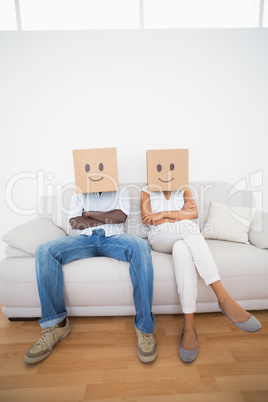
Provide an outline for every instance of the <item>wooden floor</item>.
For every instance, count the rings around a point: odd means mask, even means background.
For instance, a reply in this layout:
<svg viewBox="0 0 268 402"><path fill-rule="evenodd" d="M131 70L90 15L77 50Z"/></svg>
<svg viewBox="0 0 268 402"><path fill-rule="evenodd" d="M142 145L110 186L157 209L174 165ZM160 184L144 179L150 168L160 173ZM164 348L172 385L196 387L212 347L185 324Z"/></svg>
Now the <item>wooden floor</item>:
<svg viewBox="0 0 268 402"><path fill-rule="evenodd" d="M65 401L132 402L213 402L268 402L268 311L258 311L253 314L262 322L263 329L255 334L247 334L233 326L221 313L196 314L196 326L199 342L199 355L193 364L183 364L178 357L178 346L183 320L182 315L164 315L156 316L157 330L156 336L159 352L157 360L149 365L141 364L136 355L136 335L134 330L132 317L104 317L100 318L88 317L80 318L71 316L70 321L73 330L69 337L57 345L50 357L38 365L26 365L23 360L25 352L40 338L41 333L38 321L32 322L10 322L0 312L0 401L25 401L29 402L50 401Z"/></svg>

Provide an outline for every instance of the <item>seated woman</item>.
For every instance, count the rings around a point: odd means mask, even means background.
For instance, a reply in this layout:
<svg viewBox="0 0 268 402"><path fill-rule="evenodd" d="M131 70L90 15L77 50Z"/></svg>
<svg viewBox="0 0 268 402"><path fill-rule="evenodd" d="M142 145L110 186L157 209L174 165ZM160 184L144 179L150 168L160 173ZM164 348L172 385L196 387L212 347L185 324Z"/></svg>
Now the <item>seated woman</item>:
<svg viewBox="0 0 268 402"><path fill-rule="evenodd" d="M216 296L221 310L234 325L247 332L255 332L261 330L261 325L259 321L235 302L223 286L215 263L207 244L199 230L198 226L192 220L198 217L198 210L189 188L183 191L151 191L145 186L142 190L141 205L142 221L150 227L148 238L152 249L159 252L172 253L177 286L184 315L184 323L180 343L180 358L185 363L194 361L198 353L198 341L194 323L194 314L196 310L197 288L197 272L207 285L210 285Z"/></svg>

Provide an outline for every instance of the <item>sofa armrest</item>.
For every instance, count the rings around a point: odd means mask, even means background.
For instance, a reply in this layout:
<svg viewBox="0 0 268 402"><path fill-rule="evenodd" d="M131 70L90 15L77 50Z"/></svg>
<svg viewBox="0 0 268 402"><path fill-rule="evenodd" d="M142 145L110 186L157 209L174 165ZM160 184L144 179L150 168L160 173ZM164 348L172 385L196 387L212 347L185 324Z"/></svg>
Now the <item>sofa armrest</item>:
<svg viewBox="0 0 268 402"><path fill-rule="evenodd" d="M61 229L56 226L48 219L40 217L37 217L27 222L12 229L5 234L1 239L10 246L11 246L26 252L32 255L34 255L37 247L41 244L45 242L67 236L65 232Z"/></svg>
<svg viewBox="0 0 268 402"><path fill-rule="evenodd" d="M257 211L254 215L250 226L249 235L249 239L250 243L262 249L268 249L268 213L264 212Z"/></svg>

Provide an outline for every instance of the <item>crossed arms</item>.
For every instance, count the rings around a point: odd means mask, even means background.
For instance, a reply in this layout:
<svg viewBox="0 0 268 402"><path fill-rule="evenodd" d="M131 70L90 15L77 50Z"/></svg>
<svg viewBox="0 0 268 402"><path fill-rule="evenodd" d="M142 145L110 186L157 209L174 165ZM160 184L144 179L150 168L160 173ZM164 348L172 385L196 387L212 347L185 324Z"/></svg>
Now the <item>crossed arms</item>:
<svg viewBox="0 0 268 402"><path fill-rule="evenodd" d="M70 219L70 224L73 229L77 229L82 230L87 228L96 226L104 224L117 224L122 223L126 220L127 216L123 211L119 209L115 209L107 212L92 211L83 212L82 216L78 216Z"/></svg>
<svg viewBox="0 0 268 402"><path fill-rule="evenodd" d="M173 222L185 219L194 219L198 217L198 210L195 202L189 189L184 191L184 199L185 203L183 209L178 211L163 211L156 213L151 213L150 198L149 193L142 192L141 203L142 222L149 225L158 225L167 222ZM107 212L91 211L82 212L82 216L78 216L70 219L70 224L72 228L82 230L91 227L98 226L104 224L119 224L125 222L127 216L121 209L115 209Z"/></svg>
<svg viewBox="0 0 268 402"><path fill-rule="evenodd" d="M142 191L141 206L142 222L148 225L158 225L167 222L173 222L182 220L186 219L190 220L194 219L198 217L198 211L197 206L192 196L190 189L186 189L184 193L184 199L185 203L183 209L178 211L163 211L156 213L152 213L150 203L150 195L147 193Z"/></svg>

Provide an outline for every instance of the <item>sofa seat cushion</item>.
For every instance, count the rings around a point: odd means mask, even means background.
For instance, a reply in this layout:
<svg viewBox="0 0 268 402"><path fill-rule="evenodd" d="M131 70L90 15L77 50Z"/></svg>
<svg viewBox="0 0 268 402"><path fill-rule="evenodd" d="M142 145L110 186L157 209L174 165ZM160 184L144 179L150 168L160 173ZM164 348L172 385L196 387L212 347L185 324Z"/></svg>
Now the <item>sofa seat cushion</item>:
<svg viewBox="0 0 268 402"><path fill-rule="evenodd" d="M240 243L215 240L207 240L207 243L213 256L219 271L220 277L228 276L247 275L252 276L265 274L268 275L268 250L260 249L250 244L244 244Z"/></svg>
<svg viewBox="0 0 268 402"><path fill-rule="evenodd" d="M105 257L97 257L74 261L63 266L64 284L66 305L80 306L83 301L90 304L103 306L108 305L120 306L121 305L133 305L133 289L129 273L129 263ZM174 274L172 256L167 254L152 252L154 268L154 290L153 303L158 305L175 304L179 304L179 297L177 292Z"/></svg>
<svg viewBox="0 0 268 402"><path fill-rule="evenodd" d="M97 257L74 261L63 265L64 290L66 306L73 308L86 308L90 306L102 309L102 314L114 314L113 306L122 306L122 311L129 315L129 310L124 310L124 305L133 308L133 289L129 274L129 263L103 257ZM227 290L238 301L248 300L267 299L268 289L268 251L259 249L252 245L213 240L207 242L217 265L224 285ZM23 258L7 258L0 263L0 304L7 307L40 307L35 271L35 258ZM166 306L165 312L178 312L180 302L175 279L172 255L152 251L152 255L154 270L154 284L153 305L160 313L162 307ZM199 277L198 284L198 297L197 302L203 304L214 302L216 307L216 298L210 286L206 286L203 280ZM209 306L201 310L210 311Z"/></svg>
<svg viewBox="0 0 268 402"><path fill-rule="evenodd" d="M35 271L35 257L18 257L16 258L6 258L0 262L0 305L12 307L25 307L32 306L36 307L40 305Z"/></svg>

